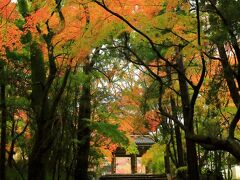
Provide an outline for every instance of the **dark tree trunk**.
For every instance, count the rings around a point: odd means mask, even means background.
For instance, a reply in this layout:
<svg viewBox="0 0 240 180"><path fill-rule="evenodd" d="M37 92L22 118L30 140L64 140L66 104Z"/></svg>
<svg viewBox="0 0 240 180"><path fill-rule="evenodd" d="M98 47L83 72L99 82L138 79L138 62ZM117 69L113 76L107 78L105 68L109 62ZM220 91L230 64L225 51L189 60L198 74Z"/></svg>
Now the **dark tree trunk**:
<svg viewBox="0 0 240 180"><path fill-rule="evenodd" d="M0 163L0 178L1 180L5 180L6 178L6 169L5 165L6 161L6 131L7 115L6 100L5 87L4 72L4 68L2 65L0 68L1 68L0 71L3 76L0 78L4 78L1 81L0 85L1 101L1 145L0 152L1 150Z"/></svg>
<svg viewBox="0 0 240 180"><path fill-rule="evenodd" d="M196 147L196 143L193 141L186 138L186 142L187 156L188 175L188 180L196 179L197 180L199 179L198 165Z"/></svg>
<svg viewBox="0 0 240 180"><path fill-rule="evenodd" d="M221 60L221 62L223 70L224 77L226 80L228 87L229 90L234 103L236 107L238 107L240 99L240 97L238 91L239 91L237 85L236 87L234 72L231 67L228 61L228 57L227 56L226 51L223 44L218 43L217 46L218 50Z"/></svg>
<svg viewBox="0 0 240 180"><path fill-rule="evenodd" d="M169 144L166 144L166 150L164 156L164 162L165 168L165 172L169 180L170 178L171 180L171 170L170 159L169 155L170 157L169 153L170 149Z"/></svg>
<svg viewBox="0 0 240 180"><path fill-rule="evenodd" d="M28 167L29 167L28 172L28 180L39 180L46 179L47 175L47 165L48 163L46 150L44 150L44 140L46 135L41 136L43 133L36 132L35 136L35 140L31 154L29 158L29 162Z"/></svg>
<svg viewBox="0 0 240 180"><path fill-rule="evenodd" d="M116 157L114 152L112 153L111 166L111 174L115 174L116 172Z"/></svg>
<svg viewBox="0 0 240 180"><path fill-rule="evenodd" d="M181 133L181 132L179 127L180 126L175 123L175 133L176 137L177 153L177 167L185 166L184 165L183 150L182 140ZM172 96L171 99L171 104L173 116L177 119L178 118L177 115L177 109L174 98Z"/></svg>
<svg viewBox="0 0 240 180"><path fill-rule="evenodd" d="M170 122L169 123L170 133L169 131L171 139L170 142L169 147L171 143L172 145L173 154L171 155L173 160L173 162L177 168L178 164L177 166L178 162L177 153L175 139L174 134L175 136L174 131L174 129L173 124L174 123Z"/></svg>
<svg viewBox="0 0 240 180"><path fill-rule="evenodd" d="M88 180L88 168L89 164L88 157L89 159L90 141L90 132L89 126L88 128L85 122L83 123L81 123L82 128L78 130L80 131L78 134L78 139L82 141L78 144L77 149L78 149L77 154L76 160L77 162L75 169L75 180Z"/></svg>
<svg viewBox="0 0 240 180"><path fill-rule="evenodd" d="M59 27L53 28L55 29L49 27L48 19L45 24L48 32L43 34L41 28L37 27L39 33L44 40L47 47L48 63L47 67L44 62L44 58L43 53L37 42L33 41L29 42L30 44L30 51L31 73L32 92L31 97L31 106L33 110L34 114L34 123L36 126L36 130L34 136L34 140L33 147L31 153L29 157L28 176L28 180L43 180L47 179L46 174L49 158L49 154L51 151L55 138L57 132L55 128L54 116L59 102L67 83L68 76L70 72L70 67L67 68L64 75L63 80L60 86L56 92L50 94L51 89L57 73L56 57L54 53L54 49L55 45L53 45L52 41L55 35L60 33L64 28L65 21L63 15L61 11L61 1L55 1L57 8L52 12L58 14L59 22ZM25 8L26 14L28 14L26 6ZM45 67L48 71L46 73Z"/></svg>
<svg viewBox="0 0 240 180"><path fill-rule="evenodd" d="M82 90L82 94L80 98L79 107L78 125L77 134L77 138L79 141L77 148L76 166L75 169L75 180L88 180L89 155L90 145L90 139L91 131L89 125L90 125L91 111L91 94L90 90L91 86L91 76L90 74L92 70L93 64L88 61L83 68L83 70L86 76L85 82L83 83Z"/></svg>
<svg viewBox="0 0 240 180"><path fill-rule="evenodd" d="M181 97L183 114L185 130L187 158L188 174L188 179L191 180L199 180L198 163L196 148L196 146L195 142L190 139L186 138L188 134L194 134L193 121L193 112L194 110L190 103L188 88L187 83L184 77L184 67L181 55L180 54L179 50L177 50L178 58L177 60L179 69L180 69L181 73L182 74L178 73L179 82Z"/></svg>
<svg viewBox="0 0 240 180"><path fill-rule="evenodd" d="M48 164L49 158L49 154L53 145L57 131L55 130L54 117L58 103L66 86L67 81L70 71L68 68L66 71L61 86L56 93L54 97L49 98L49 91L55 78L56 73L57 69L53 58L49 57L49 61L51 61L50 69L49 74L46 80L46 76L43 57L42 52L39 47L37 43L33 42L31 46L31 54L32 86L32 90L31 99L32 97L31 105L35 115L36 131L34 135L34 142L32 150L29 159L28 180L41 180L46 179L46 171Z"/></svg>
<svg viewBox="0 0 240 180"><path fill-rule="evenodd" d="M182 140L181 133L179 126L175 124L175 133L176 137L177 151L178 163L178 167L184 166L185 165L184 161L183 150Z"/></svg>
<svg viewBox="0 0 240 180"><path fill-rule="evenodd" d="M15 122L13 117L12 120L12 124L11 133L11 137L12 139L9 153L8 160L8 166L12 168L13 167L13 163L12 165L13 162L13 158L14 152L15 141L16 141L14 137L15 131Z"/></svg>
<svg viewBox="0 0 240 180"><path fill-rule="evenodd" d="M31 105L35 114L35 121L37 126L36 131L34 137L34 142L32 150L29 158L28 173L28 180L35 180L46 179L46 156L45 151L42 150L45 149L44 144L44 139L48 137L51 134L48 134L47 130L48 129L44 127L46 122L43 117L47 115L48 113L46 110L48 107L46 102L44 102L44 92L46 77L44 66L43 56L41 51L39 48L37 43L33 42L31 46L31 66L32 74L31 72L32 84L32 94L31 96L32 100ZM44 103L46 103L46 106L42 107ZM44 133L42 132L45 131Z"/></svg>

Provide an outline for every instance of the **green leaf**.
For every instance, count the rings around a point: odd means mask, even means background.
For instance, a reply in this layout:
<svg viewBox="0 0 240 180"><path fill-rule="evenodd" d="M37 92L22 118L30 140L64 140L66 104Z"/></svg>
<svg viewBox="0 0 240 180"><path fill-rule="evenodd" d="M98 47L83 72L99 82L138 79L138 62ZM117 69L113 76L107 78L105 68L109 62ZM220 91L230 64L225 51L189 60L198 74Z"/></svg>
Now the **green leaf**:
<svg viewBox="0 0 240 180"><path fill-rule="evenodd" d="M128 146L125 147L126 153L127 155L132 154L139 154L139 152L137 146L135 142L131 142Z"/></svg>
<svg viewBox="0 0 240 180"><path fill-rule="evenodd" d="M92 130L97 130L98 133L108 138L110 138L113 143L116 143L122 146L127 146L129 142L128 138L126 136L122 131L118 130L118 126L116 125L111 124L103 122L93 122L91 126Z"/></svg>

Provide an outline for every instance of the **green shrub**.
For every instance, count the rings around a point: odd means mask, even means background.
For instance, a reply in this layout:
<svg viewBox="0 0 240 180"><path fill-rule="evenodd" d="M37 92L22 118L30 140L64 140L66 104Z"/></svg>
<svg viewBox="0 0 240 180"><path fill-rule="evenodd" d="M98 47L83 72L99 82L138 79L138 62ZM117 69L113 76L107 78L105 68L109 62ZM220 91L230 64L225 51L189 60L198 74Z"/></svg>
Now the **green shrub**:
<svg viewBox="0 0 240 180"><path fill-rule="evenodd" d="M175 172L176 176L176 178L180 180L181 179L186 179L187 175L187 166L184 166L177 168Z"/></svg>

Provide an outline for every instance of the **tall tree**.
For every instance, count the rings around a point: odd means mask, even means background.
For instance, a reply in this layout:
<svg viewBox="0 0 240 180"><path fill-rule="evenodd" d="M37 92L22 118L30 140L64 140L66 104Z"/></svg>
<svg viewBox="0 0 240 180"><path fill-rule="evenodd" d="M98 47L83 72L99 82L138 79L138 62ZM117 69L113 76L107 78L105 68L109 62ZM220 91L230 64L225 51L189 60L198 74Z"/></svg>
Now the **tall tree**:
<svg viewBox="0 0 240 180"><path fill-rule="evenodd" d="M56 110L58 104L64 90L70 70L68 67L65 72L62 83L60 87L54 97L50 98L50 90L56 77L58 72L56 62L56 57L54 53L54 46L52 41L54 36L58 33L61 32L64 27L64 19L63 15L61 11L61 1L52 6L54 6L54 10L51 15L49 19L46 20L46 24L47 33L43 35L41 27L37 26L36 30L40 33L46 44L48 65L48 72L46 72L44 60L44 55L40 47L40 43L35 39L31 40L31 36L34 37L35 35L31 28L36 28L27 23L31 23L32 19L31 18L30 13L35 13L38 11L32 12L29 9L31 8L28 1L18 1L19 10L26 22L29 26L25 26L24 30L29 38L27 42L24 42L29 44L30 55L31 71L31 83L32 85L31 104L34 114L34 123L36 123L36 131L34 137L34 141L31 153L29 159L28 179L46 179L47 173L46 171L49 160L49 154L55 138L55 131L52 131L52 127L54 124L54 117ZM50 27L49 20L55 13L58 14L59 23L56 30Z"/></svg>
<svg viewBox="0 0 240 180"><path fill-rule="evenodd" d="M198 94L203 82L205 74L206 67L205 66L205 61L201 55L202 69L200 72L200 77L196 83L196 85L192 83L192 81L188 79L188 75L185 71L185 67L181 58L181 53L178 52L175 58L176 60L177 66L170 60L165 56L164 57L160 49L159 45L170 47L179 46L180 48L186 46L186 42L190 42L183 38L179 37L178 33L175 33L175 30L181 30L181 24L177 25L174 24L175 19L174 18L168 27L163 27L155 28L164 33L167 32L171 33L176 36L177 39L180 38L180 42L178 44L174 43L169 43L169 39L167 39L162 43L156 40L159 44L155 42L156 37L151 34L146 33L147 29L151 29L151 27L147 27L144 31L137 27L131 19L127 18L118 11L114 11L114 7L113 7L105 2L94 1L99 5L107 11L126 23L132 29L146 39L146 40L153 52L156 56L158 62L162 62L166 63L166 66L172 67L176 71L178 75L179 81L180 93L182 101L182 111L184 119L184 125L182 124L181 127L184 128L186 135L187 147L188 171L188 179L199 179L198 172L197 155L194 141L188 138L187 138L189 134L194 134L193 117L194 119L194 108ZM149 73L155 78L163 85L163 79L159 76L158 71L153 71L149 65L143 60L141 58L136 51L134 52L131 47L128 47L131 53L137 60L139 64L144 65L147 70L151 72ZM165 17L169 18L170 15L176 6L180 6L176 0L173 5L167 1L167 5L166 9L169 14L166 13ZM191 95L188 90L188 86L192 88L193 92ZM197 22L198 22L196 28L198 32L199 26L198 15ZM181 124L178 120L174 119L179 124ZM159 63L157 63L156 67L159 67ZM199 38L200 33L196 33L197 34ZM184 2L180 5L184 6ZM177 15L173 16L177 18Z"/></svg>
<svg viewBox="0 0 240 180"><path fill-rule="evenodd" d="M7 115L6 98L6 80L5 82L6 77L5 77L6 72L5 67L3 62L0 62L1 63L0 66L1 79L0 84L1 109L1 145L0 150L1 148L0 165L1 172L0 175L0 179L6 180L6 152L7 136L6 132L7 128Z"/></svg>
<svg viewBox="0 0 240 180"><path fill-rule="evenodd" d="M90 142L91 132L90 128L91 110L91 75L94 63L94 62L87 58L85 63L83 67L83 71L85 78L84 83L83 81L81 96L79 102L78 126L77 129L77 139L80 141L77 146L77 155L76 159L75 176L75 180L80 179L89 179L88 174L89 160Z"/></svg>

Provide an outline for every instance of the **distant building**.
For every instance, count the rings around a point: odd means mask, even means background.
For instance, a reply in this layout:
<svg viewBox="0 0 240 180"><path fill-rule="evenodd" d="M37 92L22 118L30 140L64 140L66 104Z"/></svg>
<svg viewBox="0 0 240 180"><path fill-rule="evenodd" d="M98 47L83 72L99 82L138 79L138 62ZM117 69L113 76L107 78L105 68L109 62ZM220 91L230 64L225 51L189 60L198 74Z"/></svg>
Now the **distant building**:
<svg viewBox="0 0 240 180"><path fill-rule="evenodd" d="M152 136L146 135L132 135L131 137L134 139L138 149L139 154L127 154L124 148L122 148L118 147L115 152L113 152L112 162L111 164L112 168L111 172L112 174L119 173L131 174L142 173L146 173L148 172L148 168L143 166L141 163L141 158L144 153L155 143L151 137Z"/></svg>

